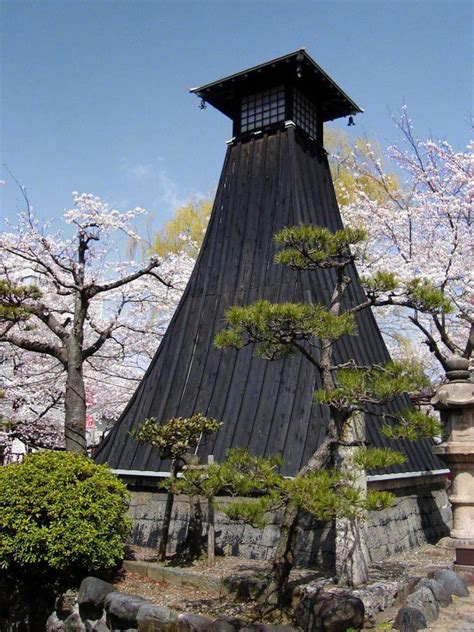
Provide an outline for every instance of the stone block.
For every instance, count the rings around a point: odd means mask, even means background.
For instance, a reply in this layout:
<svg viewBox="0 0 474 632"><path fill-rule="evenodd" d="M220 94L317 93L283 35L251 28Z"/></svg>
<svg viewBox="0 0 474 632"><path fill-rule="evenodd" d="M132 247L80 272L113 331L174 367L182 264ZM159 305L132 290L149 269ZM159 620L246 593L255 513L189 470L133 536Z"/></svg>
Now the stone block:
<svg viewBox="0 0 474 632"><path fill-rule="evenodd" d="M86 627L79 614L79 612L74 612L65 619L64 624L64 628L65 632L87 632Z"/></svg>
<svg viewBox="0 0 474 632"><path fill-rule="evenodd" d="M466 584L460 575L454 571L446 569L440 569L434 572L434 579L441 583L446 590L452 595L463 597L469 596L469 592L467 588Z"/></svg>
<svg viewBox="0 0 474 632"><path fill-rule="evenodd" d="M363 601L351 593L342 589L333 589L330 591L318 590L313 594L306 594L295 609L295 621L300 627L309 632L318 632L322 630L326 632L344 632L349 628L361 629L364 623L365 611Z"/></svg>
<svg viewBox="0 0 474 632"><path fill-rule="evenodd" d="M132 560L124 560L123 565L124 569L138 574L144 577L148 577L148 568L150 564L149 562Z"/></svg>
<svg viewBox="0 0 474 632"><path fill-rule="evenodd" d="M219 578L191 572L185 569L167 567L156 563L148 563L147 568L147 577L159 581L165 581L174 585L186 585L201 590L206 590L216 592L221 591L221 581ZM138 573L135 561L128 564L128 569Z"/></svg>
<svg viewBox="0 0 474 632"><path fill-rule="evenodd" d="M178 614L175 612L165 607L147 604L140 607L137 613L136 618L139 632L175 632L176 628L175 623L178 618Z"/></svg>
<svg viewBox="0 0 474 632"><path fill-rule="evenodd" d="M107 614L106 623L114 630L125 630L131 628L137 629L137 615L140 607L146 604L147 600L142 597L134 595L130 595L117 592L112 592L106 596L104 606Z"/></svg>
<svg viewBox="0 0 474 632"><path fill-rule="evenodd" d="M210 627L213 623L212 619L201 615L187 613L179 615L176 624L176 628L178 632L209 632Z"/></svg>
<svg viewBox="0 0 474 632"><path fill-rule="evenodd" d="M413 592L407 599L405 604L409 607L416 608L422 612L427 622L431 622L437 619L439 612L439 606L431 590L426 587L422 587Z"/></svg>
<svg viewBox="0 0 474 632"><path fill-rule="evenodd" d="M403 606L398 612L392 627L401 632L415 632L427 628L427 622L423 613L415 607Z"/></svg>
<svg viewBox="0 0 474 632"><path fill-rule="evenodd" d="M81 583L77 597L77 601L79 605L79 609L82 619L97 620L101 618L103 612L105 600L108 594L114 591L114 587L109 583L94 577L86 577Z"/></svg>
<svg viewBox="0 0 474 632"><path fill-rule="evenodd" d="M239 620L229 617L219 617L212 622L208 628L207 632L235 632L241 630L241 623Z"/></svg>
<svg viewBox="0 0 474 632"><path fill-rule="evenodd" d="M450 605L453 601L451 595L442 584L438 581L434 579L422 578L418 583L415 588L415 591L422 587L425 587L430 589L439 605L442 607L446 607Z"/></svg>

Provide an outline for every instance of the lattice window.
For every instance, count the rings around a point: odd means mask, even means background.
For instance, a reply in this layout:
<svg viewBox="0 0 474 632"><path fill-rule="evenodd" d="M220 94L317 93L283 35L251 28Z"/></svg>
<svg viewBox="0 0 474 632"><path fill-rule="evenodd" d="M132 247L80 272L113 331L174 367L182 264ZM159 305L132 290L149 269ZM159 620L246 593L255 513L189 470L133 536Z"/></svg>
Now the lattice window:
<svg viewBox="0 0 474 632"><path fill-rule="evenodd" d="M294 91L293 106L293 119L296 125L300 126L305 131L315 140L317 137L317 113L315 105L298 90L295 87Z"/></svg>
<svg viewBox="0 0 474 632"><path fill-rule="evenodd" d="M242 98L241 108L240 132L246 132L274 123L285 120L285 90L283 85L274 88L247 96Z"/></svg>

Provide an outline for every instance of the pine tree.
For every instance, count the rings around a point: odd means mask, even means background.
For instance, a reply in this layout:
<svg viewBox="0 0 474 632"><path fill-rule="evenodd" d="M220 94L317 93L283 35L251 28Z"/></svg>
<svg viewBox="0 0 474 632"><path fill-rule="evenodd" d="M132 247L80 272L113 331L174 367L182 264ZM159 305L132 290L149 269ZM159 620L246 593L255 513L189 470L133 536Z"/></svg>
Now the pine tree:
<svg viewBox="0 0 474 632"><path fill-rule="evenodd" d="M161 561L165 561L175 492L174 484L178 474L186 464L190 449L199 445L204 437L217 431L221 425L221 422L206 417L200 413L196 413L189 418L173 418L162 424L157 423L156 418L147 418L136 431L132 432L132 436L139 441L149 444L159 449L162 460L171 459L170 477L167 485L168 489L166 505L163 519L161 537L158 552L158 557Z"/></svg>
<svg viewBox="0 0 474 632"><path fill-rule="evenodd" d="M339 365L335 359L335 346L343 337L356 334L356 315L371 306L393 304L394 298L421 311L442 314L450 311L451 307L446 298L427 281L419 279L403 286L393 273L379 272L370 279L365 279L366 296L360 303L351 303L347 291L355 278L350 272L366 239L365 230L346 228L333 233L326 228L315 226L296 226L282 229L274 238L279 247L275 262L296 270L323 271L332 290L329 304L295 303L274 304L264 300L248 306L233 306L226 312L227 328L217 335L215 342L219 348L240 348L253 343L255 355L270 361L278 360L292 353L301 353L319 374L322 386L314 395L316 400L328 408L329 420L325 439L295 479L303 488L292 495L307 494L308 481L324 469L345 481L352 480L353 488L359 486L366 468L387 467L396 457L368 449L365 440L364 413L368 410L381 416L384 430L391 437L407 437L413 439L439 434L439 422L415 410L407 410L399 415L390 415L385 405L404 393L416 391L424 387L427 381L418 365L408 362L390 362L383 365L358 365L352 360ZM361 512L349 512L347 502L344 510L327 511L326 516L336 518L336 573L341 584L357 585L367 581L367 556ZM291 502L291 494L284 499L285 512L266 597L267 601L281 603L292 565L296 531L301 508L308 508L303 502ZM362 510L366 510L368 501L363 487L352 497L355 506L363 496ZM333 480L331 485L339 484L339 480Z"/></svg>

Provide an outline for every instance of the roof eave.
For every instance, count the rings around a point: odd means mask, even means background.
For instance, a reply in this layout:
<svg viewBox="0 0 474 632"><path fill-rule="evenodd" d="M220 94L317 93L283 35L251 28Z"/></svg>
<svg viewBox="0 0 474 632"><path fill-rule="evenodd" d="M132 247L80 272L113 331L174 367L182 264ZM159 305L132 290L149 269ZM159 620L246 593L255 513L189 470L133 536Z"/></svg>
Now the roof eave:
<svg viewBox="0 0 474 632"><path fill-rule="evenodd" d="M284 62L288 62L299 55L303 55L312 67L314 71L320 74L338 94L341 99L347 106L346 112L337 117L328 120L332 120L353 114L363 113L365 111L357 105L340 87L314 60L306 51L304 48L298 50L281 57L273 59L255 66L204 85L190 89L190 92L205 100L228 116L232 118L231 113L219 101L209 97L209 92L226 84L230 84L253 73L255 73L267 67L276 65Z"/></svg>

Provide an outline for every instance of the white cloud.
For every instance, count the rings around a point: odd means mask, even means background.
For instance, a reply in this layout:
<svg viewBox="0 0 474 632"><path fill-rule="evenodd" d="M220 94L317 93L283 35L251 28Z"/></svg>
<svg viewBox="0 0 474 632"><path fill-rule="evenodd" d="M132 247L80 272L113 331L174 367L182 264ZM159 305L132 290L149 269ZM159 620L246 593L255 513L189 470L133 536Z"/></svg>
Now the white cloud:
<svg viewBox="0 0 474 632"><path fill-rule="evenodd" d="M183 197L176 182L168 176L165 170L160 170L157 180L158 184L158 194L155 201L155 204L160 207L165 206L167 211L172 211L186 203L187 198Z"/></svg>
<svg viewBox="0 0 474 632"><path fill-rule="evenodd" d="M138 162L133 164L130 164L127 158L122 158L120 165L121 170L125 172L128 177L138 180L143 180L148 179L155 175L155 169L151 163L142 163Z"/></svg>
<svg viewBox="0 0 474 632"><path fill-rule="evenodd" d="M146 164L137 163L137 164L130 168L130 173L138 179L145 179L151 177L154 173L152 165Z"/></svg>

